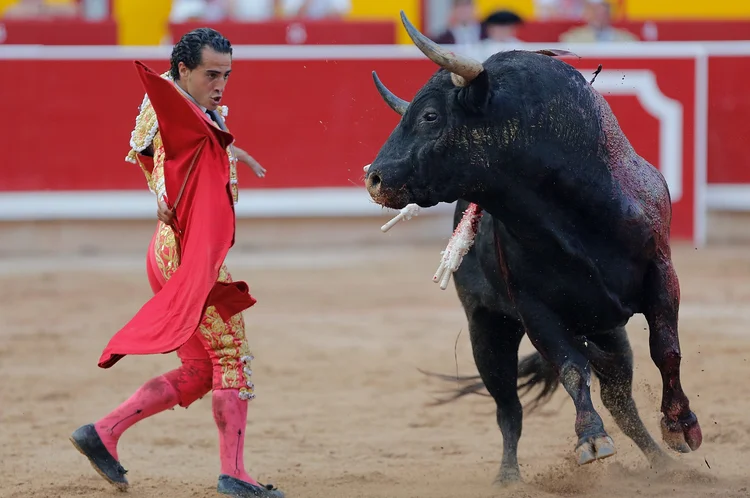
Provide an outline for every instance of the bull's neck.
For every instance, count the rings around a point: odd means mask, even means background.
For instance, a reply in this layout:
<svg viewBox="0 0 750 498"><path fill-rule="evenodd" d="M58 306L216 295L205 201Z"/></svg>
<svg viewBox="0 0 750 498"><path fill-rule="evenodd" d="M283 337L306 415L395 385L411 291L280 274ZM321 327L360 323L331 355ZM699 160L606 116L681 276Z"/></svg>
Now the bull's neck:
<svg viewBox="0 0 750 498"><path fill-rule="evenodd" d="M503 223L509 231L520 238L537 239L553 232L566 231L577 231L585 220L589 223L598 219L602 222L607 222L609 213L612 208L611 199L613 192L612 178L608 170L597 167L587 167L581 164L579 171L589 171L586 181L569 169L560 173L551 172L549 177L539 180L532 175L527 176L498 173L486 184L490 186L464 197L477 205Z"/></svg>

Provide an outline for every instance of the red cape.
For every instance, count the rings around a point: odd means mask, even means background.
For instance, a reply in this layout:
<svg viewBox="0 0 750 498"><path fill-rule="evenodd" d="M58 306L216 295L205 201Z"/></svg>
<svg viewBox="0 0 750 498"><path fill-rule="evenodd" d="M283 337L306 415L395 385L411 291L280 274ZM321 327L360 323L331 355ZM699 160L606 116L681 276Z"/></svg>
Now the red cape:
<svg viewBox="0 0 750 498"><path fill-rule="evenodd" d="M195 333L208 306L213 304L224 320L256 304L245 282L216 283L221 265L234 242L235 216L230 186L227 146L235 140L232 135L212 125L209 117L176 89L173 84L137 60L135 65L145 90L158 117L158 124L165 151L164 173L166 193L170 203L175 203L184 182L184 189L175 211L180 231L181 263L161 291L154 295L126 325L112 337L101 355L98 365L103 368L109 368L126 355L168 353L180 347Z"/></svg>

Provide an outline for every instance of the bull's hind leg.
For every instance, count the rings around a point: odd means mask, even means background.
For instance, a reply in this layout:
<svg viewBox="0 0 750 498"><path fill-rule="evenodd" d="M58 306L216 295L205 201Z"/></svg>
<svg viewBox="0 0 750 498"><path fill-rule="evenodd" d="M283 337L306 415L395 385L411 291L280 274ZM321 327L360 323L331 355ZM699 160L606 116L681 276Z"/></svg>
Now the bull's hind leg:
<svg viewBox="0 0 750 498"><path fill-rule="evenodd" d="M668 458L651 436L644 425L632 396L633 364L632 352L626 331L622 326L611 331L591 337L592 342L609 356L607 363L603 365L591 361L601 385L601 398L604 405L612 415L615 421L624 434L634 441L639 448L653 465L660 465L667 462Z"/></svg>
<svg viewBox="0 0 750 498"><path fill-rule="evenodd" d="M517 449L522 430L522 420L523 412L517 390L518 349L523 335L523 330L520 323L497 313L493 313L484 308L476 308L469 315L469 327L474 358L479 373L488 391L495 400L497 408L497 421L503 437L503 453L501 465L496 481L503 484L520 480L520 471L517 459Z"/></svg>
<svg viewBox="0 0 750 498"><path fill-rule="evenodd" d="M678 278L671 262L666 254L662 260L654 262L647 275L645 283L645 316L649 325L650 333L649 341L651 357L662 375L663 389L661 409L663 416L661 423L663 440L674 450L685 453L699 448L702 441L702 433L696 415L690 410L689 401L682 388L680 378L680 369L681 357L677 325L680 295Z"/></svg>
<svg viewBox="0 0 750 498"><path fill-rule="evenodd" d="M575 429L578 439L575 451L580 465L587 464L595 460L609 457L615 454L614 442L606 432L601 418L594 408L590 391L591 372L589 360L573 345L573 339L557 315L540 303L526 303L519 307L523 317L527 335L538 351L551 363L557 367L561 383L573 400L576 411Z"/></svg>

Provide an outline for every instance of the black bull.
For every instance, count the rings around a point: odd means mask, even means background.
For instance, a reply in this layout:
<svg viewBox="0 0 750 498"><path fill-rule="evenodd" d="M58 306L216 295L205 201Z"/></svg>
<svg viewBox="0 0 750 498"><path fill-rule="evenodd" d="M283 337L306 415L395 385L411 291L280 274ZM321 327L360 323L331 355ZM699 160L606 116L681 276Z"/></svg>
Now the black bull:
<svg viewBox="0 0 750 498"><path fill-rule="evenodd" d="M653 464L670 460L645 429L632 398L632 354L624 326L634 313L643 313L648 323L650 355L663 377L661 435L670 448L684 453L700 447L702 432L680 383L680 352L678 334L679 285L670 254L671 199L662 174L633 150L603 97L572 66L552 56L556 51L511 51L494 54L483 63L447 51L420 34L402 14L402 20L415 45L441 67L408 103L395 96L373 74L379 93L402 117L365 174L366 187L375 202L397 210L412 202L424 207L457 200L454 229L470 201L484 210L474 245L453 277L468 320L473 353L481 381L497 404L497 419L504 441L500 481L521 479L516 454L522 428L522 408L518 393L518 379L528 378L526 385L543 384L542 398L561 383L575 403L578 463L583 464L615 454L615 447L593 405L589 388L592 370L600 380L602 402L623 432L633 440ZM525 332L538 352L518 362L518 347Z"/></svg>

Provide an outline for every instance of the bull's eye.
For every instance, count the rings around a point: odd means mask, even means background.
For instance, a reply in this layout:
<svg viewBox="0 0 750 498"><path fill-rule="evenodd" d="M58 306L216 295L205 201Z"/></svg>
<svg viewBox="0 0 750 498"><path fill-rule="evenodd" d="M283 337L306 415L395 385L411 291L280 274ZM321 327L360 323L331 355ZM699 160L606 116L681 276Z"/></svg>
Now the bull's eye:
<svg viewBox="0 0 750 498"><path fill-rule="evenodd" d="M438 116L436 112L429 112L424 113L423 117L424 121L431 122L436 121Z"/></svg>

